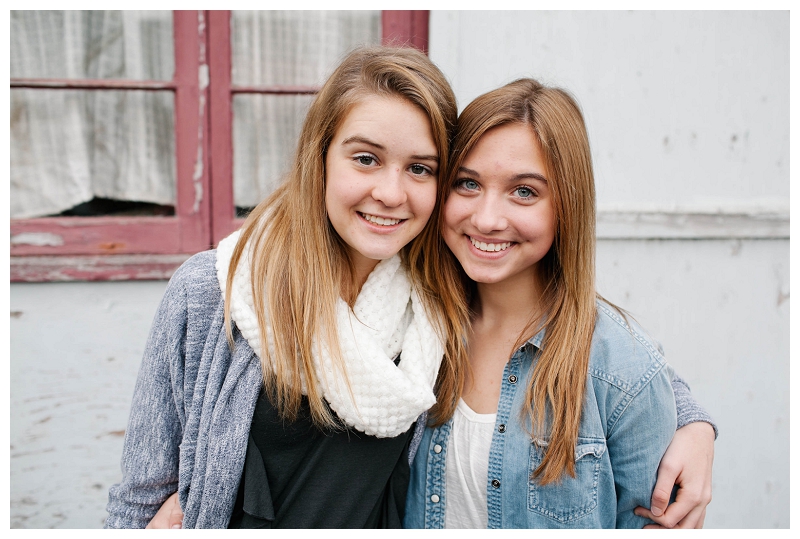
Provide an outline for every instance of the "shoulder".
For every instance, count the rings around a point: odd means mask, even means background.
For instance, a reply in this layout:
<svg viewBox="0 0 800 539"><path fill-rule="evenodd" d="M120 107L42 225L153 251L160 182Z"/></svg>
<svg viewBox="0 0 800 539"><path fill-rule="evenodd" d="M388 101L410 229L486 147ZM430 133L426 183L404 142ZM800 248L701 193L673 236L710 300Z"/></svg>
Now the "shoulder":
<svg viewBox="0 0 800 539"><path fill-rule="evenodd" d="M592 377L610 384L627 393L636 393L654 377L667 367L660 345L649 336L630 315L624 315L614 307L599 299L596 304L597 308L597 316L593 335L589 369Z"/></svg>
<svg viewBox="0 0 800 539"><path fill-rule="evenodd" d="M208 250L193 255L178 268L170 279L165 297L179 296L189 303L195 304L202 303L213 305L221 299L221 293L216 268L216 250Z"/></svg>
<svg viewBox="0 0 800 539"><path fill-rule="evenodd" d="M217 274L215 266L216 262L216 250L208 250L196 254L187 259L175 272L170 280L172 282L176 282L182 286L191 288L193 285L197 286L210 281L217 282Z"/></svg>

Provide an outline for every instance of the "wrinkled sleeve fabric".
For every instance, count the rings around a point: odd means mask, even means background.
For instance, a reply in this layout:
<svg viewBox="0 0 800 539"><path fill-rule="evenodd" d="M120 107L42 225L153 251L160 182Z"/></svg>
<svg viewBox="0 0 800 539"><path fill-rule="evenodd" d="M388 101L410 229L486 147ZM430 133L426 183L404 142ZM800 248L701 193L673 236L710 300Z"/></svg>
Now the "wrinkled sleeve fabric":
<svg viewBox="0 0 800 539"><path fill-rule="evenodd" d="M105 528L144 528L168 496L177 491L178 481L179 450L185 418L182 393L187 322L187 297L184 272L180 268L171 279L154 319L135 387L129 420L125 435L121 463L122 481L109 489L108 515Z"/></svg>
<svg viewBox="0 0 800 539"><path fill-rule="evenodd" d="M652 491L655 485L659 463L674 434L676 425L676 412L671 385L672 373L670 368L662 364L660 369L646 382L631 391L621 400L611 416L608 427L607 444L612 467L617 498L616 528L640 528L649 521L635 515L633 511L638 505L648 506Z"/></svg>
<svg viewBox="0 0 800 539"><path fill-rule="evenodd" d="M675 397L677 412L677 428L679 429L693 422L705 422L710 424L714 431L716 440L718 433L717 426L710 415L694 398L687 382L675 373L671 383Z"/></svg>

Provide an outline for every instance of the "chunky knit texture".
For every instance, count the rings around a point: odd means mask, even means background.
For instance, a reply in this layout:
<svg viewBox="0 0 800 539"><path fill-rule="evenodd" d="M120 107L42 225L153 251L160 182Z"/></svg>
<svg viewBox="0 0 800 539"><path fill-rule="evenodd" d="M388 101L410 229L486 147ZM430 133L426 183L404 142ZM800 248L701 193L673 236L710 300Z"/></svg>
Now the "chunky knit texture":
<svg viewBox="0 0 800 539"><path fill-rule="evenodd" d="M313 357L316 378L330 407L346 425L376 437L394 437L408 430L418 417L435 403L433 388L444 350L398 255L378 263L363 286L352 310L341 298L337 302L336 309L338 337L346 373L336 367L326 345L316 347L320 352ZM262 347L253 300L250 273L250 249L247 245L235 273L231 293L230 316L255 352L261 357ZM216 265L220 287L225 292L229 265L239 234L238 230L218 244ZM269 324L267 338L271 356L275 347ZM402 349L402 357L397 366L394 361Z"/></svg>

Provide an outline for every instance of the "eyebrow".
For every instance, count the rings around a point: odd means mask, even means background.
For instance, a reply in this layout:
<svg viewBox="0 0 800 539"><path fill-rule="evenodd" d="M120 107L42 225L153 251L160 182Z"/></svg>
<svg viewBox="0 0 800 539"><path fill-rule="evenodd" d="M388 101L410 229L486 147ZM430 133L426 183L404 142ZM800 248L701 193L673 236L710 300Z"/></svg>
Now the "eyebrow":
<svg viewBox="0 0 800 539"><path fill-rule="evenodd" d="M518 181L526 179L533 179L548 183L548 180L542 175L538 173L529 172L527 173L522 173L516 174L509 178L510 181ZM459 172L474 176L480 179L480 175L477 171L461 166L459 168Z"/></svg>
<svg viewBox="0 0 800 539"><path fill-rule="evenodd" d="M387 149L384 146L365 137L358 135L354 135L343 140L341 144L343 146L354 143L362 143L384 151ZM432 161L438 163L439 159L437 155L412 155L410 159L419 160Z"/></svg>

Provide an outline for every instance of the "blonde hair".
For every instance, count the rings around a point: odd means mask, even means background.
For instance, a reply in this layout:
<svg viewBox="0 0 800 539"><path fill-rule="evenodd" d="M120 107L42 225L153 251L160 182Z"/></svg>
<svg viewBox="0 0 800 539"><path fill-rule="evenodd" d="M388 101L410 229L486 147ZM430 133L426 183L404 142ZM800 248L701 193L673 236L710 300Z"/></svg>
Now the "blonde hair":
<svg viewBox="0 0 800 539"><path fill-rule="evenodd" d="M346 246L329 222L325 202L325 156L333 136L351 109L363 98L370 95L400 97L423 110L430 121L433 138L438 152L440 172L446 170L450 142L457 121L456 99L444 75L423 53L411 48L369 47L352 51L329 77L311 105L301 130L293 165L284 183L269 197L260 203L247 218L230 262L225 299L225 318L228 338L231 343L230 294L234 271L240 262L245 245L250 244L253 299L262 343L267 343L267 324L274 334L272 350L264 344L260 354L266 392L283 419L296 420L302 400L301 380L305 381L312 422L321 427L339 427L338 420L327 406L315 377L312 359L316 346L327 346L339 371L347 375L336 332L335 304L340 296L352 307L359 289ZM461 292L457 267L438 254L444 250L440 232L440 209L448 188L442 181L437 184L437 206L422 232L400 252L428 313L445 344L446 352L438 382L448 388L458 383L461 361L465 354L461 337L468 322L467 309Z"/></svg>
<svg viewBox="0 0 800 539"><path fill-rule="evenodd" d="M545 328L545 339L526 391L526 404L522 413L531 419L533 440L542 435L547 415L551 417L550 440L543 459L533 474L544 484L558 480L564 471L575 477L574 452L577 440L596 314L595 265L595 195L592 165L587 133L581 112L575 100L564 90L544 86L533 79L521 79L476 98L459 116L459 127L453 146L448 184L453 185L464 158L487 131L500 125L519 124L529 126L535 134L542 152L555 213L555 238L550 251L538 265L540 282L545 284L539 309L518 339L515 350L540 329ZM467 287L474 286L466 279Z"/></svg>

